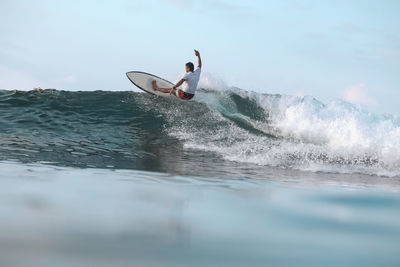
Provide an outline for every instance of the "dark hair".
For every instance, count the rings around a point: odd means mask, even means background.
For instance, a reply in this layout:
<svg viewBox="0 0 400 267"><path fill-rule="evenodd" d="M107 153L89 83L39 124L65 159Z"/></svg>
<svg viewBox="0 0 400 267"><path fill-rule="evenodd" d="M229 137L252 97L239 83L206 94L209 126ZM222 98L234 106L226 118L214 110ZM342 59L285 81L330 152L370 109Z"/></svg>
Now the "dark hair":
<svg viewBox="0 0 400 267"><path fill-rule="evenodd" d="M194 70L194 64L192 62L188 62L187 64L186 62L186 65L190 70L191 71L193 72Z"/></svg>

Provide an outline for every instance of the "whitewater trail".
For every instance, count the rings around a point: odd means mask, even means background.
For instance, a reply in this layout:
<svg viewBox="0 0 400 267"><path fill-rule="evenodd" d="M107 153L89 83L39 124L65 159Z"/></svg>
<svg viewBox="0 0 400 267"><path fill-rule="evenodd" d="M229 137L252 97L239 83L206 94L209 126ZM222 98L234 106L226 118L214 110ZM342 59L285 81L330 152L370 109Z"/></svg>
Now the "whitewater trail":
<svg viewBox="0 0 400 267"><path fill-rule="evenodd" d="M219 122L221 124L212 128L198 128L194 126L197 122L191 123L190 119L181 124L169 129L169 133L176 136L185 141L186 147L208 150L219 153L226 159L239 162L248 162L257 164L305 170L347 173L359 172L369 174L395 176L400 175L400 121L398 116L373 114L349 103L341 101L333 101L326 105L311 97L300 97L280 95L272 95L249 92L238 89L232 89L223 91L201 91L197 96L196 100L208 106L211 112L196 116L196 120Z"/></svg>

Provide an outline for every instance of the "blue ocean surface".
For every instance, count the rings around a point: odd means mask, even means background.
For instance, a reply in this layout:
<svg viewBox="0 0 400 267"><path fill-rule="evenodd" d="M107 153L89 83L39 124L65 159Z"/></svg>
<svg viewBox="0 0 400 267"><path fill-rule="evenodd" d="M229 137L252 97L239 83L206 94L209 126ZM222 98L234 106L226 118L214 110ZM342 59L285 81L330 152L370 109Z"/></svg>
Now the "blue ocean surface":
<svg viewBox="0 0 400 267"><path fill-rule="evenodd" d="M200 89L193 101L183 101L173 98L159 98L145 93L96 91L69 92L51 89L40 91L0 90L0 266L400 266L400 117L389 114L374 114L346 102L336 101L325 104L312 97L259 94L236 88L225 90Z"/></svg>

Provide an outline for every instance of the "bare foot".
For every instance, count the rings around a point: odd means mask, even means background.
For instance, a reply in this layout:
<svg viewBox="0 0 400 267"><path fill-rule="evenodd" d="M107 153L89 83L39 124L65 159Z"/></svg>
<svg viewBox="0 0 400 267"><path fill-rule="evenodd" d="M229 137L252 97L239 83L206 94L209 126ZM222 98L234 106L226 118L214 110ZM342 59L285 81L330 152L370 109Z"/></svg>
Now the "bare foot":
<svg viewBox="0 0 400 267"><path fill-rule="evenodd" d="M152 83L152 87L154 91L158 91L158 87L155 80L153 80Z"/></svg>

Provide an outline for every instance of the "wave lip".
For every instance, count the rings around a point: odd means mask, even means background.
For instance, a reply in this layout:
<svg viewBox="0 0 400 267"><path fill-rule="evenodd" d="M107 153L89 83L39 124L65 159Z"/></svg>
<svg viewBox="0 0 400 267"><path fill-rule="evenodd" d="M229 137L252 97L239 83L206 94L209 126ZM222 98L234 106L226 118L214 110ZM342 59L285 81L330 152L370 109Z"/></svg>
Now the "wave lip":
<svg viewBox="0 0 400 267"><path fill-rule="evenodd" d="M189 126L184 129L178 127L170 133L185 138L187 147L208 150L218 153L228 160L240 162L248 162L262 165L318 171L345 173L360 173L376 175L395 176L400 175L400 120L398 116L373 114L349 103L341 101L334 101L326 105L311 97L298 98L293 96L261 94L237 89L226 91L202 91L199 101L207 105L210 110L214 110L221 124L217 132L211 132L206 129L197 129L197 131L188 131Z"/></svg>

